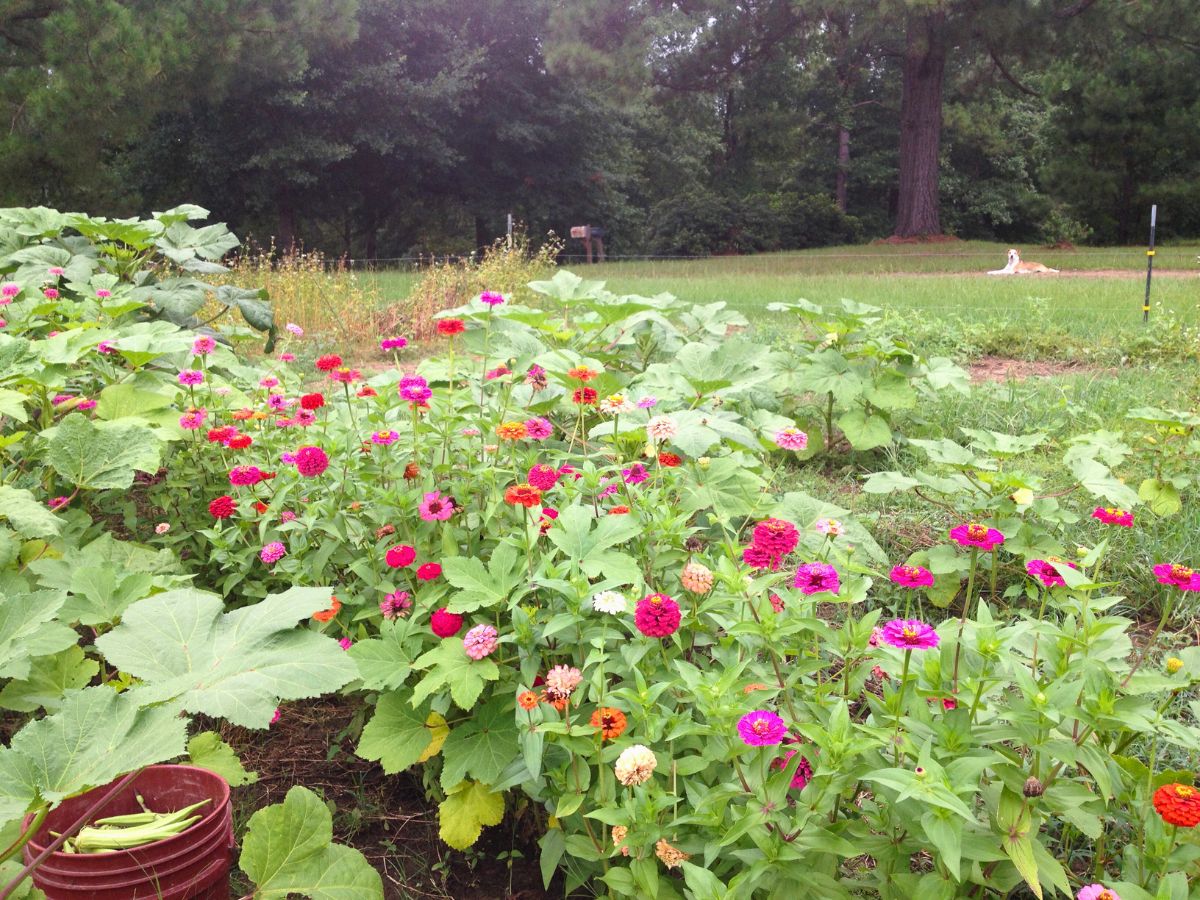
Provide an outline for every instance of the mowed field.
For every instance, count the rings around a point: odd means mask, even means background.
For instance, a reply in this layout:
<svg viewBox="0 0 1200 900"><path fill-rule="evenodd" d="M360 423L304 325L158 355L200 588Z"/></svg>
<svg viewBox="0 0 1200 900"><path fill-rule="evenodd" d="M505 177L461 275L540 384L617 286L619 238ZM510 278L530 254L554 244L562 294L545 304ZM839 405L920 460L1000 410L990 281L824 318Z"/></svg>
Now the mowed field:
<svg viewBox="0 0 1200 900"><path fill-rule="evenodd" d="M1141 328L1141 307L1144 294L1146 258L1145 248L1085 248L1069 251L1022 247L1023 258L1062 270L1058 275L996 277L985 273L1004 266L1008 245L979 242L956 242L948 244L851 246L796 252L696 259L621 260L588 266L581 261L567 260L563 267L606 283L610 291L651 296L665 292L697 304L724 301L745 313L754 324L772 327L774 316L762 309L771 302L804 298L820 304L847 298L883 307L892 316L947 317L969 321L1025 321L1032 330L1050 324L1082 338L1103 333L1110 340ZM1200 322L1200 244L1160 247L1156 254L1151 316L1171 310L1188 323ZM380 270L361 274L364 281L375 286L383 303L397 302L406 296L417 275L413 272Z"/></svg>

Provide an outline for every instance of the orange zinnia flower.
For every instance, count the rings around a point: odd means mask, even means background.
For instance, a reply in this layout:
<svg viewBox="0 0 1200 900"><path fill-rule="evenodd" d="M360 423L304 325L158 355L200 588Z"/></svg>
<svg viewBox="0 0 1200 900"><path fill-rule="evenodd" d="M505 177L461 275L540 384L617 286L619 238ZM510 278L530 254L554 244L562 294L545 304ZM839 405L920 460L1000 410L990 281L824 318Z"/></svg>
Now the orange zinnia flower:
<svg viewBox="0 0 1200 900"><path fill-rule="evenodd" d="M527 429L523 422L514 421L500 423L495 429L495 434L503 440L515 441L526 437L527 433Z"/></svg>
<svg viewBox="0 0 1200 900"><path fill-rule="evenodd" d="M584 382L589 381L599 373L586 366L579 366L568 370L567 375L569 377Z"/></svg>
<svg viewBox="0 0 1200 900"><path fill-rule="evenodd" d="M1175 826L1190 828L1200 824L1200 789L1179 783L1172 783L1160 787L1153 795L1153 805L1165 822Z"/></svg>
<svg viewBox="0 0 1200 900"><path fill-rule="evenodd" d="M517 695L517 702L520 707L528 711L534 709L538 704L538 697L534 692L526 690Z"/></svg>
<svg viewBox="0 0 1200 900"><path fill-rule="evenodd" d="M623 505L618 505L611 508L607 511L607 515L625 515L631 513L630 507Z"/></svg>
<svg viewBox="0 0 1200 900"><path fill-rule="evenodd" d="M600 729L603 740L613 740L620 736L625 730L627 723L626 717L623 712L617 709L608 707L600 707L591 715L590 724L594 727Z"/></svg>
<svg viewBox="0 0 1200 900"><path fill-rule="evenodd" d="M333 596L331 606L327 609L316 612L312 615L315 620L323 623L331 620L340 612L342 605L336 596Z"/></svg>
<svg viewBox="0 0 1200 900"><path fill-rule="evenodd" d="M528 483L513 485L506 489L504 497L506 502L513 505L522 505L528 508L538 505L541 500L541 491Z"/></svg>

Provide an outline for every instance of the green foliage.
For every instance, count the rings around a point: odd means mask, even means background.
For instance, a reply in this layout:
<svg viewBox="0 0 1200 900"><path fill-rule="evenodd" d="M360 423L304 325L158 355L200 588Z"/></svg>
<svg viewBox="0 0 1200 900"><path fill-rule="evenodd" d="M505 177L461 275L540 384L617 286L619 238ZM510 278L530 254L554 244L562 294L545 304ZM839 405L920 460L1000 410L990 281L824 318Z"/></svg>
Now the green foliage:
<svg viewBox="0 0 1200 900"><path fill-rule="evenodd" d="M187 753L190 764L214 771L227 781L233 787L255 783L258 779L257 773L247 771L233 749L215 732L200 732L187 742Z"/></svg>
<svg viewBox="0 0 1200 900"><path fill-rule="evenodd" d="M289 790L283 802L259 810L250 818L238 865L256 886L251 896L265 900L298 895L316 900L370 900L383 897L382 879L358 850L332 842L332 819L329 809L313 791L296 785Z"/></svg>

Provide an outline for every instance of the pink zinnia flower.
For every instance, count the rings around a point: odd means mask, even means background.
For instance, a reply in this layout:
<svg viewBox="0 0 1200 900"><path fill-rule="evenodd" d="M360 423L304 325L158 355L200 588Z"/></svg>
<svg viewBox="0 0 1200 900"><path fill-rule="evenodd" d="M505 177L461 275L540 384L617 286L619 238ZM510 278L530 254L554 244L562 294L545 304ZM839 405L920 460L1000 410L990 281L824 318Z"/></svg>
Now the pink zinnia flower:
<svg viewBox="0 0 1200 900"><path fill-rule="evenodd" d="M1037 559L1026 562L1026 568L1029 575L1038 579L1047 587L1065 586L1065 580L1052 563L1064 564L1073 569L1079 568L1075 563L1057 558L1046 560Z"/></svg>
<svg viewBox="0 0 1200 900"><path fill-rule="evenodd" d="M1132 527L1134 523L1134 517L1132 513L1118 508L1108 508L1096 507L1092 513L1092 517L1099 520L1105 524L1114 525L1124 527Z"/></svg>
<svg viewBox="0 0 1200 900"><path fill-rule="evenodd" d="M85 398L80 400L76 406L76 410L85 411L95 408L99 402L93 399ZM207 415L207 410L198 410L201 415L201 424Z"/></svg>
<svg viewBox="0 0 1200 900"><path fill-rule="evenodd" d="M425 378L415 375L404 375L398 385L399 396L406 401L419 403L427 400L432 394Z"/></svg>
<svg viewBox="0 0 1200 900"><path fill-rule="evenodd" d="M430 622L431 630L439 637L444 639L456 635L461 628L464 620L461 615L450 612L443 607L437 610L431 615Z"/></svg>
<svg viewBox="0 0 1200 900"><path fill-rule="evenodd" d="M643 464L639 463L635 463L628 468L622 470L622 476L626 484L633 485L640 484L648 480L649 476L648 472Z"/></svg>
<svg viewBox="0 0 1200 900"><path fill-rule="evenodd" d="M932 626L918 620L898 620L891 620L883 626L882 637L885 642L892 646L902 649L931 649L937 647L939 643L939 636Z"/></svg>
<svg viewBox="0 0 1200 900"><path fill-rule="evenodd" d="M415 549L411 546L407 545L397 545L388 549L385 555L385 561L388 566L392 568L401 568L409 566L415 561L416 555Z"/></svg>
<svg viewBox="0 0 1200 900"><path fill-rule="evenodd" d="M112 297L112 291L105 289L98 289L95 294L97 299L107 299Z"/></svg>
<svg viewBox="0 0 1200 900"><path fill-rule="evenodd" d="M193 342L192 349L193 355L198 356L206 355L214 351L216 347L216 343L215 339L209 336L198 336Z"/></svg>
<svg viewBox="0 0 1200 900"><path fill-rule="evenodd" d="M949 537L962 546L978 548L989 552L1005 541L1004 535L1000 531L979 523L972 522L959 525L949 531Z"/></svg>
<svg viewBox="0 0 1200 900"><path fill-rule="evenodd" d="M448 497L443 497L439 491L426 492L419 506L419 514L424 521L443 521L449 519L456 510L452 500Z"/></svg>
<svg viewBox="0 0 1200 900"><path fill-rule="evenodd" d="M405 348L408 344L407 338L397 336L382 339L380 343L381 349L385 351L401 349Z"/></svg>
<svg viewBox="0 0 1200 900"><path fill-rule="evenodd" d="M1176 563L1171 564L1161 564L1153 566L1153 572L1158 582L1162 584L1174 586L1184 591L1200 591L1200 574L1192 569Z"/></svg>
<svg viewBox="0 0 1200 900"><path fill-rule="evenodd" d="M286 555L286 546L281 542L275 541L264 545L259 554L260 558L262 562L269 565L273 564Z"/></svg>
<svg viewBox="0 0 1200 900"><path fill-rule="evenodd" d="M193 386L202 384L204 380L204 373L198 370L182 370L177 377L179 384L186 386Z"/></svg>
<svg viewBox="0 0 1200 900"><path fill-rule="evenodd" d="M352 639L348 637L343 637L337 640L339 645L345 652L349 650L353 643Z"/></svg>
<svg viewBox="0 0 1200 900"><path fill-rule="evenodd" d="M270 724L276 724L280 720L281 716L281 710L278 708L276 708L273 713Z"/></svg>
<svg viewBox="0 0 1200 900"><path fill-rule="evenodd" d="M928 587L934 585L934 579L931 571L919 566L897 565L890 571L890 578L892 582L903 587L914 588Z"/></svg>
<svg viewBox="0 0 1200 900"><path fill-rule="evenodd" d="M283 362L294 362L296 359L295 355L289 352L282 352L278 355L278 359Z"/></svg>
<svg viewBox="0 0 1200 900"><path fill-rule="evenodd" d="M793 789L802 790L812 778L812 768L807 758L802 756L790 784ZM772 763L772 767L784 771L798 751L794 750L787 750L783 757L775 759Z"/></svg>
<svg viewBox="0 0 1200 900"><path fill-rule="evenodd" d="M531 440L539 441L547 439L553 435L553 426L546 418L535 417L525 421L526 437Z"/></svg>
<svg viewBox="0 0 1200 900"><path fill-rule="evenodd" d="M1117 892L1099 883L1095 883L1082 887L1077 894L1076 900L1121 900Z"/></svg>
<svg viewBox="0 0 1200 900"><path fill-rule="evenodd" d="M527 478L527 482L542 491L548 491L556 485L559 477L558 471L552 466L544 464L536 464L530 468Z"/></svg>
<svg viewBox="0 0 1200 900"><path fill-rule="evenodd" d="M737 730L744 743L750 746L764 746L780 744L787 732L787 728L782 718L772 711L766 710L756 710L744 715L737 723Z"/></svg>
<svg viewBox="0 0 1200 900"><path fill-rule="evenodd" d="M808 437L806 433L794 427L789 427L777 431L774 437L775 443L782 449L794 451L801 451L806 449L808 442Z"/></svg>
<svg viewBox="0 0 1200 900"><path fill-rule="evenodd" d="M498 645L498 633L495 627L489 624L482 624L472 627L464 636L464 649L468 657L474 660L481 660L495 651Z"/></svg>
<svg viewBox="0 0 1200 900"><path fill-rule="evenodd" d="M678 603L663 593L654 593L643 598L638 602L635 612L635 625L645 636L659 638L668 637L677 631L681 622L681 613Z"/></svg>
<svg viewBox="0 0 1200 900"><path fill-rule="evenodd" d="M658 401L656 397L652 396L646 396L637 402L637 408L647 409L652 408L657 405Z"/></svg>
<svg viewBox="0 0 1200 900"><path fill-rule="evenodd" d="M362 371L346 367L339 367L329 372L329 378L334 381L346 384L350 384L362 378Z"/></svg>
<svg viewBox="0 0 1200 900"><path fill-rule="evenodd" d="M743 549L742 558L744 563L754 569L764 569L769 568L773 571L778 568L777 558L760 547L753 545L753 544Z"/></svg>
<svg viewBox="0 0 1200 900"><path fill-rule="evenodd" d="M377 431L372 434L372 442L378 445L386 446L396 442L400 436L398 432L394 430Z"/></svg>
<svg viewBox="0 0 1200 900"><path fill-rule="evenodd" d="M58 299L60 295L59 291L54 288L46 288L42 290L46 299Z"/></svg>
<svg viewBox="0 0 1200 900"><path fill-rule="evenodd" d="M66 496L58 496L48 501L47 506L52 510L56 510L64 506L68 503L70 498Z"/></svg>
<svg viewBox="0 0 1200 900"><path fill-rule="evenodd" d="M329 467L329 460L327 455L321 448L314 446L302 446L296 452L296 459L295 463L298 473L304 477L313 477L322 474Z"/></svg>
<svg viewBox="0 0 1200 900"><path fill-rule="evenodd" d="M286 410L296 404L297 400L290 400L281 394L271 394L268 398L268 407L275 411L281 412Z"/></svg>
<svg viewBox="0 0 1200 900"><path fill-rule="evenodd" d="M380 612L386 620L393 620L406 614L413 604L407 591L396 591L387 594L379 604Z"/></svg>
<svg viewBox="0 0 1200 900"><path fill-rule="evenodd" d="M506 366L502 365L485 373L485 380L494 380L502 377L511 374L511 370Z"/></svg>
<svg viewBox="0 0 1200 900"><path fill-rule="evenodd" d="M755 525L752 533L751 542L752 546L764 551L773 557L778 558L791 553L799 543L799 533L794 524L785 520L774 518L769 518Z"/></svg>
<svg viewBox="0 0 1200 900"><path fill-rule="evenodd" d="M557 665L549 670L545 678L545 689L548 696L552 701L564 701L568 699L582 681L582 672L577 668L565 665Z"/></svg>
<svg viewBox="0 0 1200 900"><path fill-rule="evenodd" d="M276 387L280 384L279 379L273 376L267 376L260 379L258 383L260 387L268 389Z"/></svg>
<svg viewBox="0 0 1200 900"><path fill-rule="evenodd" d="M105 340L99 342L96 348L96 352L103 354L115 354L117 351L112 341Z"/></svg>
<svg viewBox="0 0 1200 900"><path fill-rule="evenodd" d="M296 336L303 336L304 330L298 324L289 322L285 325L285 329L292 334Z"/></svg>
<svg viewBox="0 0 1200 900"><path fill-rule="evenodd" d="M202 408L193 408L180 417L179 422L180 427L186 430L195 430L202 427L208 415L207 410ZM83 408L82 402L78 408Z"/></svg>
<svg viewBox="0 0 1200 900"><path fill-rule="evenodd" d="M465 437L478 437L481 433L479 428L472 427L462 428L461 433Z"/></svg>
<svg viewBox="0 0 1200 900"><path fill-rule="evenodd" d="M498 292L488 291L484 291L479 298L481 303L494 307L503 304L505 300L504 296Z"/></svg>
<svg viewBox="0 0 1200 900"><path fill-rule="evenodd" d="M0 296L11 298L17 296L21 291L20 285L14 282L6 282L2 285L0 285Z"/></svg>
<svg viewBox="0 0 1200 900"><path fill-rule="evenodd" d="M442 574L442 568L440 564L435 562L428 562L420 566L416 571L416 576L418 580L425 582L434 580Z"/></svg>
<svg viewBox="0 0 1200 900"><path fill-rule="evenodd" d="M53 266L48 268L48 274L56 277L60 277L65 274L65 268L57 266Z"/></svg>
<svg viewBox="0 0 1200 900"><path fill-rule="evenodd" d="M829 537L837 537L843 533L843 525L839 520L827 518L820 518L815 523L814 528L818 533Z"/></svg>
<svg viewBox="0 0 1200 900"><path fill-rule="evenodd" d="M255 485L264 479L264 473L258 467L250 465L237 466L232 469L229 474L229 480L232 485L237 486L248 486Z"/></svg>
<svg viewBox="0 0 1200 900"><path fill-rule="evenodd" d="M836 594L840 588L839 576L835 568L830 564L819 562L812 562L799 566L794 577L793 586L806 595L824 592Z"/></svg>

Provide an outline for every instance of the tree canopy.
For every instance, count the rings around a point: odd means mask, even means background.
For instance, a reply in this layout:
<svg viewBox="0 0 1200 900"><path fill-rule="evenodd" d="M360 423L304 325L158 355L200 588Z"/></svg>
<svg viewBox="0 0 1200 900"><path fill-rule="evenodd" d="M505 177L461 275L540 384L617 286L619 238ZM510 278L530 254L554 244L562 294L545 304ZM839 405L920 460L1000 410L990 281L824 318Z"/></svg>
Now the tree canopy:
<svg viewBox="0 0 1200 900"><path fill-rule="evenodd" d="M0 133L0 205L49 204L111 214L134 214L192 199L256 239L369 258L468 250L499 235L510 212L536 235L587 223L606 226L610 252L684 254L800 247L887 236L1127 241L1140 237L1148 203L1159 202L1164 236L1200 234L1200 103L1192 86L1200 49L1200 8L1186 0L1122 3L1099 0L738 0L298 0L14 0L0 7L0 104L9 127Z"/></svg>

